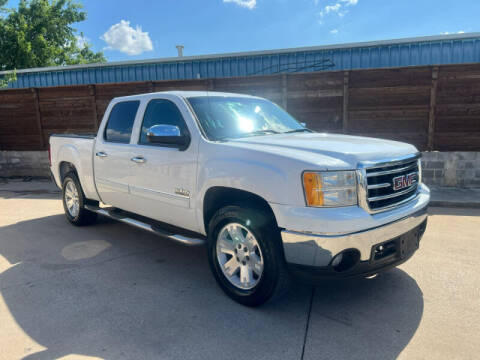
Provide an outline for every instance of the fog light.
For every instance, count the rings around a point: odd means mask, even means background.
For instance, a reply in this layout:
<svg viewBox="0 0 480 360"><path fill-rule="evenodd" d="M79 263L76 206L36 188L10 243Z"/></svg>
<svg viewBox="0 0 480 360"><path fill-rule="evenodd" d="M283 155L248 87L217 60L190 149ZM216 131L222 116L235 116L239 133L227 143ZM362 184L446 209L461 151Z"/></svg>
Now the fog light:
<svg viewBox="0 0 480 360"><path fill-rule="evenodd" d="M337 267L341 262L343 258L343 253L341 253L334 257L334 258L331 263L332 268L333 267Z"/></svg>
<svg viewBox="0 0 480 360"><path fill-rule="evenodd" d="M347 249L338 254L332 259L331 266L334 271L340 272L347 271L351 269L359 262L360 258L360 252L355 249Z"/></svg>

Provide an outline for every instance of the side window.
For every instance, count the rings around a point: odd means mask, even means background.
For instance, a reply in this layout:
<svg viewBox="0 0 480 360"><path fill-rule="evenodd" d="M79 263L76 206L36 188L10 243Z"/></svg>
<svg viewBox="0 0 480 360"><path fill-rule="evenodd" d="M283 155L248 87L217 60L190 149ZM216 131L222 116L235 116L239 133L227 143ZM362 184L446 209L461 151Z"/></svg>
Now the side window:
<svg viewBox="0 0 480 360"><path fill-rule="evenodd" d="M184 119L176 105L171 101L163 99L154 99L149 102L145 111L144 118L142 124L139 144L143 144L152 145L148 142L146 134L149 128L155 125L171 125L178 126L182 134L188 131Z"/></svg>
<svg viewBox="0 0 480 360"><path fill-rule="evenodd" d="M126 101L117 103L112 109L104 133L104 139L109 142L124 143L129 143L135 118L140 102L138 101Z"/></svg>

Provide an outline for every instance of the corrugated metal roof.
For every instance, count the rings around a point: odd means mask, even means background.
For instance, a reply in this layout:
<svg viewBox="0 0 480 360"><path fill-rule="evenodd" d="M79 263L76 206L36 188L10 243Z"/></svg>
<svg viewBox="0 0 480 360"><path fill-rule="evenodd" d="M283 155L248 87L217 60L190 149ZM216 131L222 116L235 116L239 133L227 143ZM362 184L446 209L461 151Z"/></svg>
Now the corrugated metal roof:
<svg viewBox="0 0 480 360"><path fill-rule="evenodd" d="M217 78L291 72L304 72L324 70L340 70L397 67L423 65L433 65L480 62L480 33L458 34L369 42L250 52L207 55L120 62L17 70L17 82L8 85L12 88L41 87L65 85L140 81L173 80L208 78ZM0 71L0 76L5 73Z"/></svg>

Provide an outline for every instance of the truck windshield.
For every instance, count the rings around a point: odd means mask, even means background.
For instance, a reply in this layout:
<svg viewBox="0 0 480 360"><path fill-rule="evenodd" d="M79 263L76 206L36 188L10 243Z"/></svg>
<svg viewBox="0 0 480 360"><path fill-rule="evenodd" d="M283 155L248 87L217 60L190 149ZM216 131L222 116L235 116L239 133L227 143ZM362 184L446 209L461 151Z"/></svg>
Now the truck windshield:
<svg viewBox="0 0 480 360"><path fill-rule="evenodd" d="M290 115L272 102L266 100L253 98L240 97L203 96L189 98L188 100L197 116L205 133L210 140L221 140L270 134L274 134L292 132L309 131Z"/></svg>

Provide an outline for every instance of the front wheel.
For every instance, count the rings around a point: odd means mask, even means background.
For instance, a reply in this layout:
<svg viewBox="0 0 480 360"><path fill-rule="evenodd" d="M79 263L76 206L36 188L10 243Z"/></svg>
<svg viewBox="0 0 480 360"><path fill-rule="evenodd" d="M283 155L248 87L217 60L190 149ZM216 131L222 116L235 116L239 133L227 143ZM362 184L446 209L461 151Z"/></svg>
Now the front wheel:
<svg viewBox="0 0 480 360"><path fill-rule="evenodd" d="M211 269L217 281L226 294L239 303L249 306L258 306L273 298L279 297L288 290L289 276L284 259L279 231L272 216L265 212L260 210L244 208L239 206L228 206L219 210L210 221L208 237L208 257Z"/></svg>

